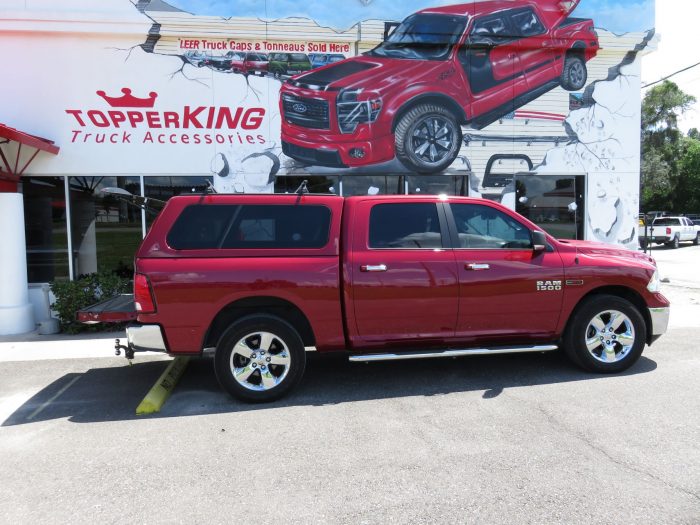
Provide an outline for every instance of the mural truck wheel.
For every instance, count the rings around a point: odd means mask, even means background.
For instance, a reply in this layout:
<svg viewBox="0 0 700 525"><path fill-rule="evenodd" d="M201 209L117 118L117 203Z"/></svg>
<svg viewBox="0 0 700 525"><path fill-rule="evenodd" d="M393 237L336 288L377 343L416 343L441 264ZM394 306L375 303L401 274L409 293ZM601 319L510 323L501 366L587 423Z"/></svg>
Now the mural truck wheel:
<svg viewBox="0 0 700 525"><path fill-rule="evenodd" d="M561 84L564 89L570 91L577 91L583 89L587 80L587 68L583 57L574 54L570 54L566 58L561 78Z"/></svg>
<svg viewBox="0 0 700 525"><path fill-rule="evenodd" d="M433 104L422 104L413 108L403 115L396 126L395 135L395 149L398 160L411 171L427 174L438 172L447 168L457 157L462 139L461 129L455 117L444 107Z"/></svg>

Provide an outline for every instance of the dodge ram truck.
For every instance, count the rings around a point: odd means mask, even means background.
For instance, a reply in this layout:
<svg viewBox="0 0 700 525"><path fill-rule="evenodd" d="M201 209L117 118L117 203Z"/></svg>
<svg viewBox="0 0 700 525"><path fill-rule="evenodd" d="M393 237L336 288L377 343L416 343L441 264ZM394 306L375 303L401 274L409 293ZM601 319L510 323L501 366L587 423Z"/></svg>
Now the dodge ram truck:
<svg viewBox="0 0 700 525"><path fill-rule="evenodd" d="M426 9L409 16L376 48L361 55L295 76L285 82L280 90L281 136L284 154L304 164L353 168L397 159L412 172L435 173L447 168L457 157L462 139L461 125L481 129L559 85L570 92L582 90L587 80L587 62L597 55L599 43L592 20L568 17L580 0L494 0Z"/></svg>
<svg viewBox="0 0 700 525"><path fill-rule="evenodd" d="M301 381L308 351L346 353L351 361L375 361L554 351L561 348L573 362L586 370L603 373L621 372L636 363L644 348L667 330L670 304L659 290L659 276L652 258L642 253L600 243L556 240L510 209L488 200L441 196L375 196L347 197L302 194L242 195L184 195L170 199L141 244L135 258L134 299L138 318L126 331L130 351L161 351L176 356L214 351L214 370L224 390L244 401L269 401L283 396Z"/></svg>

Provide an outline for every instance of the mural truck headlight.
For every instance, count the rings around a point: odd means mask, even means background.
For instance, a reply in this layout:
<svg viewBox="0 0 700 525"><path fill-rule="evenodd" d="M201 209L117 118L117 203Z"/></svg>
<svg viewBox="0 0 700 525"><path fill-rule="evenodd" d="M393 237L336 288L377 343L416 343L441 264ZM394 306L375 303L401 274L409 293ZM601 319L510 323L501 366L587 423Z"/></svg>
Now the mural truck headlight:
<svg viewBox="0 0 700 525"><path fill-rule="evenodd" d="M362 89L346 90L341 91L338 97L337 108L337 115L339 128L342 133L353 133L359 124L375 122L380 113L382 108L382 99L377 95L370 95L371 98L364 100L357 100L358 96L362 94ZM365 92L364 99L368 96Z"/></svg>

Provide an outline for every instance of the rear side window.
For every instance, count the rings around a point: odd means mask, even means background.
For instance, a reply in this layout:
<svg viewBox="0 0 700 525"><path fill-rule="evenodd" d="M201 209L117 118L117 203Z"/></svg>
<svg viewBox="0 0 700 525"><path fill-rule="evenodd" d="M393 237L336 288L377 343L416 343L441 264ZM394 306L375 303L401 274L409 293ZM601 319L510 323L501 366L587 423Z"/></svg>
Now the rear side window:
<svg viewBox="0 0 700 525"><path fill-rule="evenodd" d="M185 208L174 224L167 236L168 245L178 250L219 249L308 249L321 248L327 244L329 237L331 213L326 206L298 205L193 205Z"/></svg>
<svg viewBox="0 0 700 525"><path fill-rule="evenodd" d="M369 236L369 248L412 249L437 249L443 247L440 226L436 204L432 203L375 204L370 213Z"/></svg>
<svg viewBox="0 0 700 525"><path fill-rule="evenodd" d="M678 218L659 218L655 220L654 219L653 224L655 226L675 226L680 225L680 222Z"/></svg>

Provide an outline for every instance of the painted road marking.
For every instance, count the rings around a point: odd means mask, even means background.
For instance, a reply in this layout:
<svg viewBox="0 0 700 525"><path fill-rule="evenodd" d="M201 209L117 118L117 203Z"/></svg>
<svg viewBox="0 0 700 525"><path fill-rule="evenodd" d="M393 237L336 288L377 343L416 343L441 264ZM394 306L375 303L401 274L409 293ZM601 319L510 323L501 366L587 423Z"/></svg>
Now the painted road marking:
<svg viewBox="0 0 700 525"><path fill-rule="evenodd" d="M170 364L144 398L136 409L136 415L144 415L159 412L162 407L184 372L189 361L189 357L176 357Z"/></svg>
<svg viewBox="0 0 700 525"><path fill-rule="evenodd" d="M79 379L80 379L81 375L78 375L63 387L53 396L48 400L41 405L30 414L27 418L27 420L31 420L44 410L44 409L61 395L69 388Z"/></svg>

